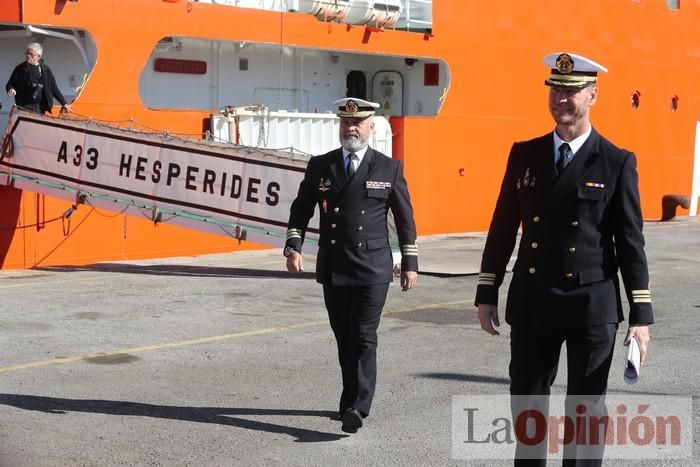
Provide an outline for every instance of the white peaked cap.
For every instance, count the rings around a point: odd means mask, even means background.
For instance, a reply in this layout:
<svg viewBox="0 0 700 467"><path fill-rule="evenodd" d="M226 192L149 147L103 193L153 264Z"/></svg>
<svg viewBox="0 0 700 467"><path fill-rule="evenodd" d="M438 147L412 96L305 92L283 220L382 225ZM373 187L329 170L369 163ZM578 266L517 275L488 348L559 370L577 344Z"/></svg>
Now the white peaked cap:
<svg viewBox="0 0 700 467"><path fill-rule="evenodd" d="M551 72L545 84L549 86L578 87L584 87L593 84L597 81L597 72L608 72L607 68L592 60L577 54L564 52L558 52L546 55L543 60L544 64L551 67Z"/></svg>
<svg viewBox="0 0 700 467"><path fill-rule="evenodd" d="M336 112L339 117L348 118L365 118L374 115L376 109L381 106L377 103L371 102L358 98L348 97L346 98L339 99L333 102L333 106L337 108Z"/></svg>

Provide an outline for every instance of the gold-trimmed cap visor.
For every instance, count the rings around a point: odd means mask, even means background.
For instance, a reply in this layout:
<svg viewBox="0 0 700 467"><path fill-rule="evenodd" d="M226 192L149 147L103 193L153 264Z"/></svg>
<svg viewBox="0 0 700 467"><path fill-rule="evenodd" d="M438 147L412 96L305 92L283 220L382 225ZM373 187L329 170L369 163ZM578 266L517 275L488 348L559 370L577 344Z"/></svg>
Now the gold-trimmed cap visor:
<svg viewBox="0 0 700 467"><path fill-rule="evenodd" d="M546 65L552 68L549 76L544 83L549 86L578 87L585 87L596 83L598 72L608 72L607 68L583 56L572 53L559 52L546 55L543 60Z"/></svg>
<svg viewBox="0 0 700 467"><path fill-rule="evenodd" d="M585 87L596 83L597 79L596 73L581 73L561 74L553 70L549 77L545 81L545 85L551 86L574 87Z"/></svg>
<svg viewBox="0 0 700 467"><path fill-rule="evenodd" d="M366 118L374 115L376 109L380 107L379 104L356 98L343 98L333 102L333 105L337 107L336 114L342 118Z"/></svg>

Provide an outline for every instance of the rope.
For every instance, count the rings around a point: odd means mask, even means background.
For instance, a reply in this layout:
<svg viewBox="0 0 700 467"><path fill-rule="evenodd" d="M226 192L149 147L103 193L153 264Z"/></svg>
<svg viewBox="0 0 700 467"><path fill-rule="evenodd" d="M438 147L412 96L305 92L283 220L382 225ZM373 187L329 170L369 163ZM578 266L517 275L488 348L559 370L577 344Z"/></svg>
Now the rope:
<svg viewBox="0 0 700 467"><path fill-rule="evenodd" d="M86 122L108 129L117 129L137 134L153 136L160 136L168 139L190 144L196 144L203 147L211 148L211 144L208 140L213 140L218 145L261 154L278 158L283 156L275 152L280 150L270 149L265 149L258 146L250 146L239 144L235 144L214 135L209 132L195 133L172 133L149 127L134 120L133 118L125 120L100 120L74 112L69 114L63 113L60 118L67 121ZM262 143L259 139L263 138L266 146L267 140L264 121L269 119L269 111L261 106L252 106L252 110L256 111L260 115L261 123L261 132L259 136L258 144ZM291 148L292 152L296 152L300 154L307 154L302 151ZM124 123L130 123L128 128L118 125ZM196 137L203 138L199 141L191 137ZM145 130L134 129L134 125Z"/></svg>
<svg viewBox="0 0 700 467"><path fill-rule="evenodd" d="M43 226L59 220L64 219L63 215L56 217L49 220L33 223L35 224L30 224L18 226L6 227L0 227L0 231L22 230L24 229L31 228L39 226Z"/></svg>

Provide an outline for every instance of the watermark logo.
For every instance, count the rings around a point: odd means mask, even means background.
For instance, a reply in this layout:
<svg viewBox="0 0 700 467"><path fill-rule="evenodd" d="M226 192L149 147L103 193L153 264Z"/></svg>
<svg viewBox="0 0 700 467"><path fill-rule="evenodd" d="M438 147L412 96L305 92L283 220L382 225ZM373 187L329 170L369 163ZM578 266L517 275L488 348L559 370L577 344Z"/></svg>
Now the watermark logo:
<svg viewBox="0 0 700 467"><path fill-rule="evenodd" d="M612 459L691 459L693 443L692 416L692 397L639 395L575 396L554 395L512 396L461 395L452 397L452 457L459 459L514 459L570 458L587 459L603 458Z"/></svg>

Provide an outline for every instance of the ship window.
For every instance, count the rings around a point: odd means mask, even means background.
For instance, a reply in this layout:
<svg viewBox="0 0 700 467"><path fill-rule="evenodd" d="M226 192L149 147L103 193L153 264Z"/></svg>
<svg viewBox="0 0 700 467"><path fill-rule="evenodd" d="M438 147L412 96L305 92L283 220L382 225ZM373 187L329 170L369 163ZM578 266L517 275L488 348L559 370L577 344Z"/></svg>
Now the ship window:
<svg viewBox="0 0 700 467"><path fill-rule="evenodd" d="M668 8L672 10L679 10L680 8L680 0L667 0L667 2L666 3Z"/></svg>
<svg viewBox="0 0 700 467"><path fill-rule="evenodd" d="M334 113L332 102L339 98L347 96L373 101L381 104L381 114L387 116L433 116L439 114L450 83L450 69L445 61L435 57L395 55L250 42L209 40L187 37L174 37L154 44L149 60L145 63L139 81L139 93L144 104L151 109L180 109L214 111L227 107L261 106L272 112L282 111L321 114ZM176 73L170 68L157 73L155 64L163 59L175 63L206 62L206 74ZM0 63L2 59L3 38L0 42Z"/></svg>
<svg viewBox="0 0 700 467"><path fill-rule="evenodd" d="M357 70L353 70L348 73L346 80L346 97L355 97L361 99L367 99L367 80L364 72Z"/></svg>

